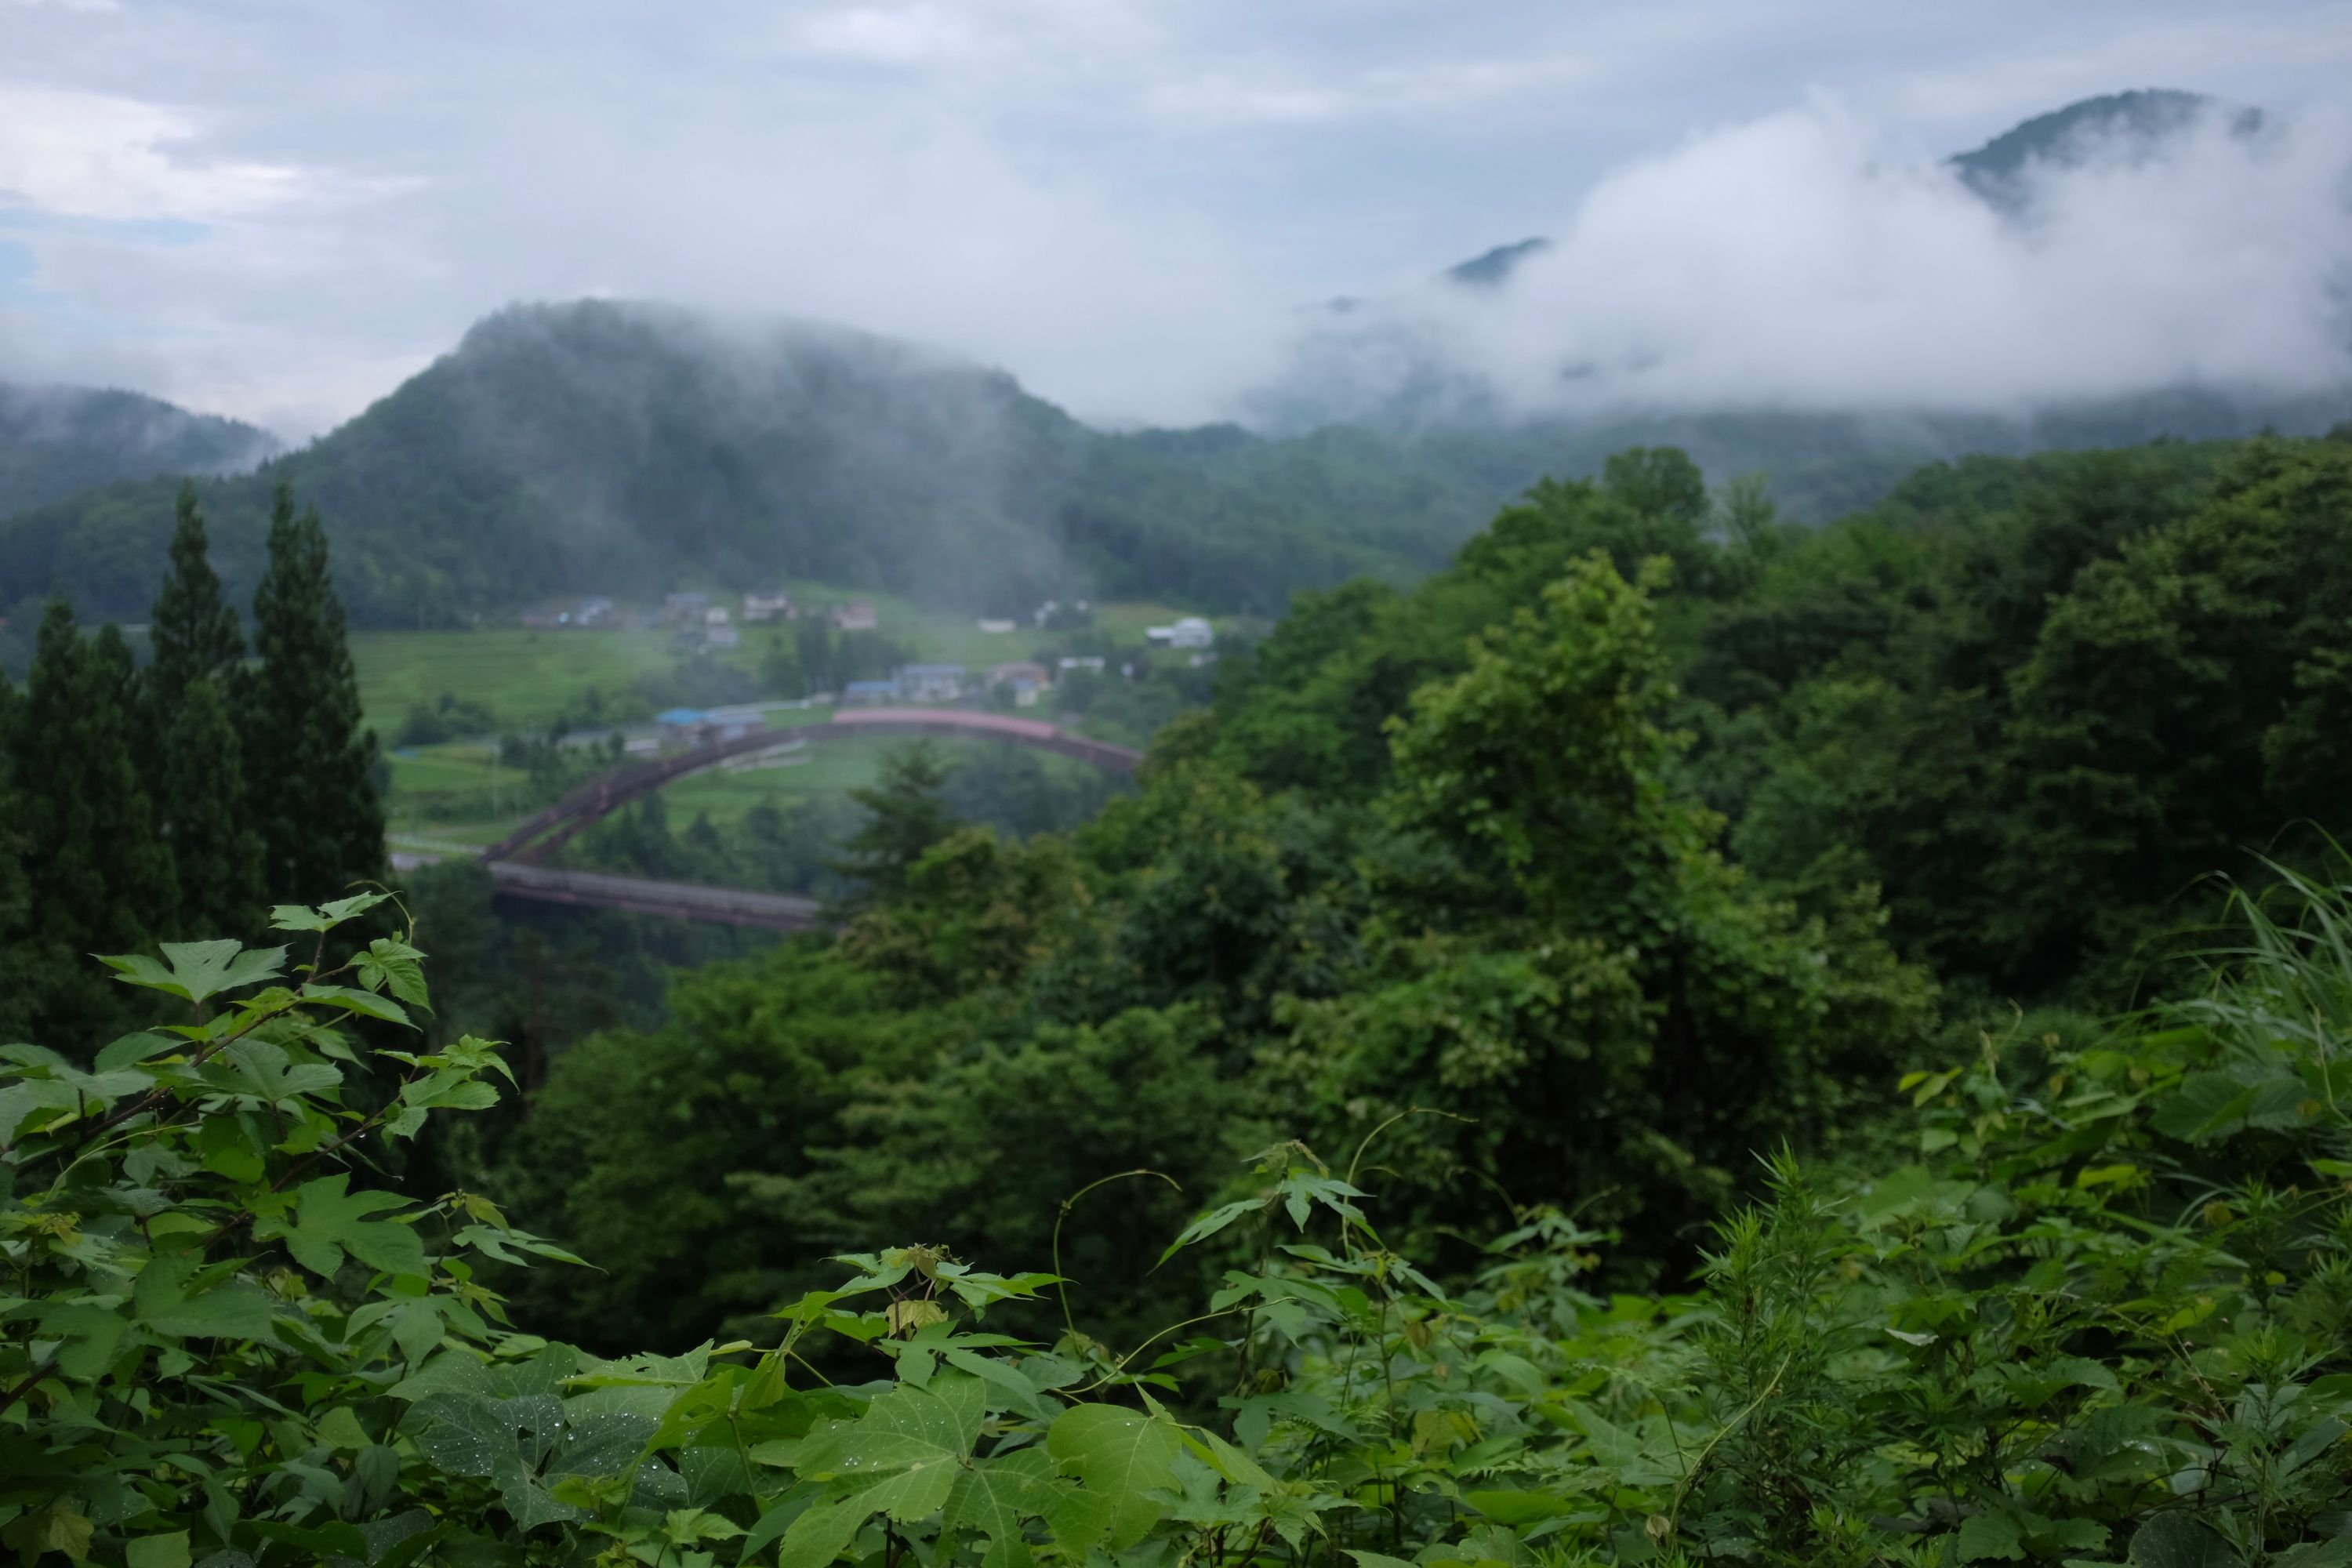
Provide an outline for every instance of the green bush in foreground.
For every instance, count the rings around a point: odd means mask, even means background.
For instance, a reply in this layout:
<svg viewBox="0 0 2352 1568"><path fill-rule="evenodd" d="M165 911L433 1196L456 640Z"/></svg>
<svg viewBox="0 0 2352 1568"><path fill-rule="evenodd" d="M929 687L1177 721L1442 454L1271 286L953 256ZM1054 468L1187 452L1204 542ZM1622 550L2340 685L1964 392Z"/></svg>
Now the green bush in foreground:
<svg viewBox="0 0 2352 1568"><path fill-rule="evenodd" d="M467 1193L424 1204L366 1185L364 1163L440 1111L492 1104L496 1048L470 1037L437 1055L365 1048L339 1026L359 1017L395 1029L427 1001L416 950L384 937L326 969L331 931L382 900L277 910L278 929L314 938L310 963L221 942L107 961L124 982L177 999L187 1022L114 1042L86 1069L27 1045L0 1054L0 1539L24 1561L169 1565L618 1563L905 1568L1243 1568L1255 1562L1443 1568L1631 1562L2132 1563L2137 1568L2352 1564L2352 921L2343 892L2299 885L2291 920L2250 906L2204 996L2080 1051L2029 1041L1915 1080L1919 1163L1875 1179L1836 1181L1779 1161L1769 1204L1728 1217L1690 1295L1601 1300L1581 1288L1601 1239L1552 1213L1529 1214L1472 1278L1441 1283L1388 1248L1366 1209L1378 1133L1339 1171L1296 1143L1267 1151L1252 1194L1199 1217L1171 1247L1212 1247L1235 1261L1210 1301L1167 1303L1172 1328L1120 1354L1079 1332L1051 1275L990 1276L929 1245L841 1259L851 1278L782 1309L770 1341L605 1361L524 1332L481 1281L487 1264L565 1257ZM987 1310L1020 1300L1060 1307L1070 1330L1049 1348L987 1331Z"/></svg>

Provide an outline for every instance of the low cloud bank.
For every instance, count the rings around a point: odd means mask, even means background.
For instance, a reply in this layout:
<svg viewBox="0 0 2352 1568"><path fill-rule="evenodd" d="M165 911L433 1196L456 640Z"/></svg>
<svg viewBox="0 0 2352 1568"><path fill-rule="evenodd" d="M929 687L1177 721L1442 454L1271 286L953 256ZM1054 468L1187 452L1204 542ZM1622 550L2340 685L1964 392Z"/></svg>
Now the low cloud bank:
<svg viewBox="0 0 2352 1568"><path fill-rule="evenodd" d="M2078 134L2021 171L2010 213L1972 191L1951 164L1893 151L1873 129L1831 105L1818 104L1706 135L1607 177L1495 287L1437 278L1306 322L1284 375L1242 401L1256 422L1286 426L1334 419L1571 416L1622 407L1740 407L2011 412L2181 386L2273 396L2352 387L2352 125L2331 114L2252 127L2218 105L2156 142L2120 132Z"/></svg>

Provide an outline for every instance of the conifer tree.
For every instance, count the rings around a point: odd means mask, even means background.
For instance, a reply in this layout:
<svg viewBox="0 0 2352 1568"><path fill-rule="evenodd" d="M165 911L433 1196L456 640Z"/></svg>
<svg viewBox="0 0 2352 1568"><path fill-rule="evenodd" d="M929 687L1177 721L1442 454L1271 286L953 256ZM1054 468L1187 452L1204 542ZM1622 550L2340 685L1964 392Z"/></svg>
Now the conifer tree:
<svg viewBox="0 0 2352 1568"><path fill-rule="evenodd" d="M848 854L828 864L828 869L864 883L869 900L887 900L904 890L909 871L927 851L948 837L959 826L943 801L950 768L944 757L928 742L919 742L903 751L884 757L877 784L849 791L850 797L867 813L867 819L842 845Z"/></svg>
<svg viewBox="0 0 2352 1568"><path fill-rule="evenodd" d="M22 849L24 892L30 907L27 951L20 954L34 972L31 1027L43 1034L68 1039L115 1012L110 991L87 983L88 953L134 951L152 934L150 922L173 909L176 892L171 854L155 831L150 797L133 757L138 720L136 673L128 645L110 625L85 645L68 606L52 601L38 629L36 660L8 730L13 811Z"/></svg>
<svg viewBox="0 0 2352 1568"><path fill-rule="evenodd" d="M264 904L264 843L248 814L238 739L226 700L214 677L202 674L184 689L166 737L161 783L162 796L169 803L171 843L181 896L175 937L199 941L243 932L258 918Z"/></svg>
<svg viewBox="0 0 2352 1568"><path fill-rule="evenodd" d="M237 738L230 717L240 680L245 642L209 558L205 528L193 483L183 483L177 497L177 521L170 547L171 569L154 604L150 624L153 658L146 671L145 741L159 831L173 849L182 899L167 934L194 940L241 932L261 913L261 844L248 819Z"/></svg>
<svg viewBox="0 0 2352 1568"><path fill-rule="evenodd" d="M296 516L290 487L281 482L276 493L268 538L268 563L253 604L256 642L261 663L253 679L244 733L247 816L263 837L265 894L275 901L316 900L338 896L353 882L382 875L384 817L373 776L378 742L373 730L362 733L356 676L345 639L345 616L329 575L327 540L315 508Z"/></svg>
<svg viewBox="0 0 2352 1568"><path fill-rule="evenodd" d="M183 483L176 500L177 520L170 548L171 570L154 603L150 621L153 658L147 673L151 713L159 736L173 723L182 696L196 679L207 677L224 683L240 662L246 649L235 612L223 595L220 580L209 561L205 526L193 483Z"/></svg>
<svg viewBox="0 0 2352 1568"><path fill-rule="evenodd" d="M28 1009L30 998L30 900L24 868L23 806L16 792L13 763L15 719L22 700L5 670L0 670L0 1039L17 1040L30 1037Z"/></svg>

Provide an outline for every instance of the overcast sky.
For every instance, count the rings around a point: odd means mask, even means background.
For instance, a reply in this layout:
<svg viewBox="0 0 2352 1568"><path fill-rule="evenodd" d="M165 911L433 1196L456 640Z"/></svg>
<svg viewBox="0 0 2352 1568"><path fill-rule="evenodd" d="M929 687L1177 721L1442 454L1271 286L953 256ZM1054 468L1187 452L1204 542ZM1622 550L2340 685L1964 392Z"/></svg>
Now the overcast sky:
<svg viewBox="0 0 2352 1568"><path fill-rule="evenodd" d="M1709 157L1717 193L1822 156L1923 165L2069 100L2134 86L2184 86L2294 115L2336 114L2352 77L2352 5L1983 0L1966 6L1801 0L794 0L620 5L604 1L0 0L0 378L121 384L306 437L350 416L452 345L469 322L505 301L607 293L819 317L934 342L1003 365L1086 416L1170 420L1205 418L1267 374L1302 305L1337 294L1382 293L1502 241L1574 229L1594 191L1623 190L1627 169ZM1622 237L1559 274L1581 290L1598 266L1643 268Z"/></svg>

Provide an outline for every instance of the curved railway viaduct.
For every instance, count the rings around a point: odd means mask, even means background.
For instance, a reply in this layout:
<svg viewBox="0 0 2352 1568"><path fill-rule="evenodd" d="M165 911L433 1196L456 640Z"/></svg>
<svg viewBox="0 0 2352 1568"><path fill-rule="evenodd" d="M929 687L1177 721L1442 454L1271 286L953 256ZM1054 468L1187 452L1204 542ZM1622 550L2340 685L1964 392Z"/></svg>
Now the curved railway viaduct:
<svg viewBox="0 0 2352 1568"><path fill-rule="evenodd" d="M562 844L604 816L678 779L732 761L797 745L871 737L940 737L987 739L1069 756L1114 773L1131 773L1142 759L1139 752L1071 733L1050 722L937 708L838 710L827 722L757 731L593 779L531 817L481 852L500 896L657 914L786 931L810 930L821 921L819 905L807 899L548 868L539 864Z"/></svg>

